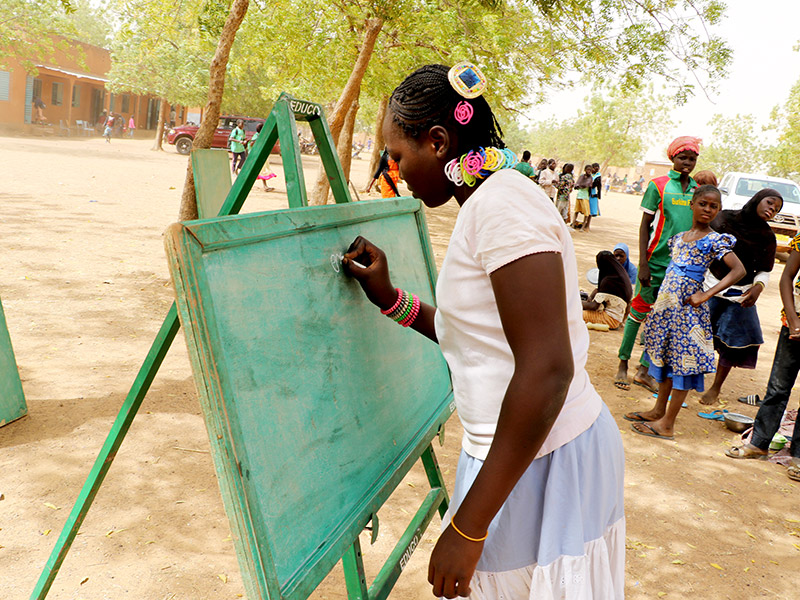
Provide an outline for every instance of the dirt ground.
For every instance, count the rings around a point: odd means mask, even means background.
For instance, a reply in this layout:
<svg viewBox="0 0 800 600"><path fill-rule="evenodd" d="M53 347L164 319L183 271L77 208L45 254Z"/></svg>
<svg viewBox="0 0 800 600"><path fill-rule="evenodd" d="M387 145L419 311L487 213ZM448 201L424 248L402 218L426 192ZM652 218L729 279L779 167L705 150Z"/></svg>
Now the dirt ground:
<svg viewBox="0 0 800 600"><path fill-rule="evenodd" d="M0 292L29 408L29 416L0 429L0 598L14 600L28 598L99 450L173 299L161 234L176 217L187 161L170 147L164 152L152 152L148 140L56 139L0 139ZM674 443L633 435L622 413L649 407L652 399L642 387L620 392L612 384L621 332L591 332L591 379L617 419L627 451L627 598L796 599L800 564L800 488L786 477L784 468L770 463L728 460L722 451L737 438L720 423L697 418L697 395L691 394L678 422ZM179 332L48 596L55 600L227 600L245 595L195 393L184 339ZM594 254L622 240L635 249L639 197L611 194L602 201L603 216L595 220L592 233L573 233L582 274L592 267ZM772 284L758 302L766 339L756 371L734 371L722 395L729 409L752 415L757 410L734 401L739 394L764 393L779 327L777 281L783 267L777 263ZM381 535L374 546L363 536L368 576L373 577L425 494L424 472L415 468L381 512ZM413 599L431 596L425 578L428 557L440 525L435 520L397 584L391 598ZM429 213L429 227L440 262L458 208L452 203ZM438 456L449 486L454 476L461 430L453 418ZM274 193L252 190L245 211L285 208L284 184L279 176ZM346 598L338 566L312 597ZM354 180L359 186L367 177L367 160L354 160ZM306 175L314 175L316 159L305 157Z"/></svg>

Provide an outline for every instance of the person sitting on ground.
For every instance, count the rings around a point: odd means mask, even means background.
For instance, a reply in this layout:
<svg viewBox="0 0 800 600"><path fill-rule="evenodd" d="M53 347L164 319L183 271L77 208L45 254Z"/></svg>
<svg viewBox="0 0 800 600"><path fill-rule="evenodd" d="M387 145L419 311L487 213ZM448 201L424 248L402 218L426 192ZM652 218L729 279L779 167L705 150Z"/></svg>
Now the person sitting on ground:
<svg viewBox="0 0 800 600"><path fill-rule="evenodd" d="M633 287L636 283L638 270L629 258L629 247L624 243L619 243L613 247L613 253L615 257L625 270Z"/></svg>
<svg viewBox="0 0 800 600"><path fill-rule="evenodd" d="M800 233L790 241L790 253L779 283L780 293L783 306L781 314L781 327L765 397L756 415L753 432L750 442L740 446L733 446L725 452L728 457L736 459L766 459L769 453L769 446L778 431L800 368L800 290L794 280L800 270ZM790 441L791 464L787 467L787 474L790 479L800 481L800 419L797 419Z"/></svg>
<svg viewBox="0 0 800 600"><path fill-rule="evenodd" d="M397 185L400 180L399 166L390 156L387 150L383 150L377 169L365 191L369 194L375 181L379 181L382 198L388 198L399 197L400 195Z"/></svg>
<svg viewBox="0 0 800 600"><path fill-rule="evenodd" d="M522 159L513 167L518 171L530 178L534 178L535 170L530 163L531 154L529 150L524 150L522 154Z"/></svg>
<svg viewBox="0 0 800 600"><path fill-rule="evenodd" d="M575 183L576 196L576 200L573 220L571 226L575 229L581 229L590 217L591 214L589 201L590 189L592 182L592 169L591 165L586 165L583 173ZM583 214L583 222L578 224L578 214Z"/></svg>
<svg viewBox="0 0 800 600"><path fill-rule="evenodd" d="M704 170L696 173L693 177L698 185L709 185L718 186L718 182L716 176L712 171L708 170Z"/></svg>
<svg viewBox="0 0 800 600"><path fill-rule="evenodd" d="M596 263L599 271L597 287L590 295L588 300L583 300L583 320L588 323L605 324L612 330L617 329L623 322L629 309L632 292L629 276L612 252L605 250L598 253L596 257Z"/></svg>
<svg viewBox="0 0 800 600"><path fill-rule="evenodd" d="M642 218L639 230L639 265L636 289L618 353L620 359L617 372L614 377L614 385L621 390L631 389L628 377L628 364L639 329L650 311L657 296L670 260L669 240L675 235L689 229L692 223L691 198L697 185L690 174L697 162L701 139L689 136L675 138L667 150L667 156L674 164L668 175L650 181L641 202ZM642 358L633 379L633 383L655 392L659 389L654 379L648 375L648 364Z"/></svg>
<svg viewBox="0 0 800 600"><path fill-rule="evenodd" d="M746 267L746 275L741 279L709 300L715 349L719 355L717 370L713 385L700 399L701 404L710 405L717 402L723 383L733 367L755 369L760 345L764 343L758 314L755 304L769 281L769 274L773 269L777 246L775 234L767 222L779 212L783 204L783 198L777 190L767 188L759 191L739 210L726 210L721 212L711 225L716 232L732 234L737 240L734 252ZM706 289L713 287L728 272L724 266L715 261L705 276Z"/></svg>

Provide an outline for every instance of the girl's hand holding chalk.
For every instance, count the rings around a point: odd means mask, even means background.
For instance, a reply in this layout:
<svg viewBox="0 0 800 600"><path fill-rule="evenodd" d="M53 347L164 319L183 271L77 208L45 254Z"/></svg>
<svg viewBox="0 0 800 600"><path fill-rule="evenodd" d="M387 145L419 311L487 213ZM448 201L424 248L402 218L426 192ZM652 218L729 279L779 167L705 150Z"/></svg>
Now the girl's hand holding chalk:
<svg viewBox="0 0 800 600"><path fill-rule="evenodd" d="M364 238L359 236L350 246L343 257L342 263L346 273L358 280L369 300L384 311L393 305L397 298L397 293L389 278L388 263L386 256L382 250Z"/></svg>

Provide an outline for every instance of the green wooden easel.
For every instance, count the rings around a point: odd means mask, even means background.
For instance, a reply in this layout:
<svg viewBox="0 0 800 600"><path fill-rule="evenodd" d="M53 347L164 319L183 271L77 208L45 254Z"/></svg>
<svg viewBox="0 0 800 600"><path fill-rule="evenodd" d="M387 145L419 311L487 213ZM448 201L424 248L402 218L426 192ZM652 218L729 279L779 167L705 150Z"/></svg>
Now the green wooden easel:
<svg viewBox="0 0 800 600"><path fill-rule="evenodd" d="M27 408L19 374L1 301L0 304L0 427L22 417L27 414Z"/></svg>
<svg viewBox="0 0 800 600"><path fill-rule="evenodd" d="M307 597L332 566L330 559L337 552L343 563L348 594L351 599L385 599L436 511L443 515L447 506L447 496L430 442L453 411L452 401L439 398L444 408L429 418L423 431L407 442L412 445L393 461L394 474L382 479L342 526L327 546L324 559L303 567L304 571L287 583L271 575L260 540L252 538L261 531L244 525L228 510L232 529L246 535L237 551L245 583L252 598L276 600L286 598L298 599ZM349 190L333 144L323 108L318 104L296 99L284 93L277 100L254 147L219 210L219 218L238 214L261 169L276 141L280 142L290 210L264 214L292 214L294 209L303 209L304 216L334 210L334 207L308 207L298 140L296 121L306 121L310 126L337 205L350 203ZM173 303L138 373L31 595L31 600L44 600L145 396L180 326L177 308ZM373 583L368 588L357 534L376 517L377 510L403 475L418 458L422 460L432 489ZM424 230L424 217L417 201L406 198L401 213L412 215ZM427 247L427 273L435 273L425 230L423 246ZM220 477L224 500L232 492L224 487L236 478ZM354 222L365 222L370 218L356 214ZM363 212L358 203L352 205L356 213ZM214 227L227 219L215 219Z"/></svg>

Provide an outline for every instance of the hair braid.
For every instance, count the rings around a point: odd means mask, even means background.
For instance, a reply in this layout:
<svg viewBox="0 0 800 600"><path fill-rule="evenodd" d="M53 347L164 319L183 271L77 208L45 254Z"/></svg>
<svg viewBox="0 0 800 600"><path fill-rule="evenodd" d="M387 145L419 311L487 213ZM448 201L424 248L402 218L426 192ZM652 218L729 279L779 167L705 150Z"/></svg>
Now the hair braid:
<svg viewBox="0 0 800 600"><path fill-rule="evenodd" d="M466 100L454 90L448 79L449 66L437 64L422 66L412 73L395 89L390 98L389 105L393 120L410 138L416 138L435 125L440 125L458 134L459 145L458 152L463 153L471 149L493 146L497 148L506 148L502 138L502 130L486 100L482 96ZM474 112L472 119L467 123L462 125L455 120L454 111L457 104L462 101L470 102Z"/></svg>

